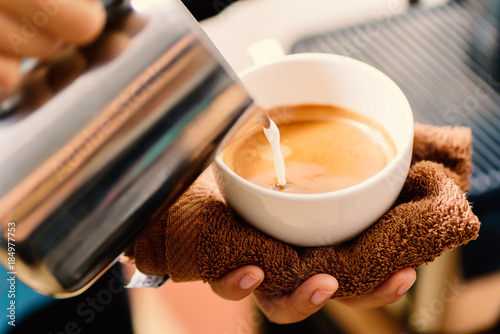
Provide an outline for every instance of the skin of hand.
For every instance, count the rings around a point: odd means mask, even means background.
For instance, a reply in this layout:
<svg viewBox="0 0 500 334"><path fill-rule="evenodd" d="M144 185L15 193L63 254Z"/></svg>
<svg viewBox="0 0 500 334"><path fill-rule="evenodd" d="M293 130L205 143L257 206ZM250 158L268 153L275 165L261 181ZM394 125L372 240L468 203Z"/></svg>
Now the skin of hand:
<svg viewBox="0 0 500 334"><path fill-rule="evenodd" d="M325 303L333 296L338 287L338 282L334 277L324 274L315 275L303 283L291 294L270 297L254 291L264 279L264 272L257 266L249 265L238 268L227 274L219 280L211 284L213 291L223 298L230 300L240 300L252 294L257 305L269 320L278 324L285 324L294 323L305 319L322 308ZM368 295L338 299L345 304L357 308L375 308L398 301L416 280L416 271L411 268L405 268L390 276L387 280Z"/></svg>
<svg viewBox="0 0 500 334"><path fill-rule="evenodd" d="M85 45L91 42L102 32L106 19L106 14L100 0L0 0L0 50L0 87L6 89L11 88L17 84L20 78L20 61L26 57L34 57L43 59L51 55L64 43L73 43L77 45Z"/></svg>

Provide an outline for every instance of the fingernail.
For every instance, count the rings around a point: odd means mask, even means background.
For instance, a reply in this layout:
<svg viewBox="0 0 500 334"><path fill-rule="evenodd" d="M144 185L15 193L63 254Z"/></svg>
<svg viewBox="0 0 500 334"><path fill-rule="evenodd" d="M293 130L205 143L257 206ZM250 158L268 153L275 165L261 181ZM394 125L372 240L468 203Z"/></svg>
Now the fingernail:
<svg viewBox="0 0 500 334"><path fill-rule="evenodd" d="M244 290L247 290L253 287L258 283L259 279L256 277L251 273L247 273L240 279L239 283L239 287Z"/></svg>
<svg viewBox="0 0 500 334"><path fill-rule="evenodd" d="M409 283L411 284L404 284L398 287L396 292L397 296L401 296L405 294L410 288L413 284L414 283Z"/></svg>
<svg viewBox="0 0 500 334"><path fill-rule="evenodd" d="M324 303L332 296L333 292L334 291L330 292L322 290L318 290L314 291L310 299L310 301L313 305L318 306L323 304Z"/></svg>

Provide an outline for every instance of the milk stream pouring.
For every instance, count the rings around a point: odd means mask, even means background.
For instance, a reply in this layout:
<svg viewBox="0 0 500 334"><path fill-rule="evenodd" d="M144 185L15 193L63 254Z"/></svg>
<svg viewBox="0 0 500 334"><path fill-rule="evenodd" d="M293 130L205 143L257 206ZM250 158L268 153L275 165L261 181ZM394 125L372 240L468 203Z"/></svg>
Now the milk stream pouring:
<svg viewBox="0 0 500 334"><path fill-rule="evenodd" d="M277 186L282 187L286 186L285 164L283 156L281 151L280 144L280 133L278 128L276 124L269 118L269 127L264 126L263 129L265 135L271 146L274 164L277 176L278 183Z"/></svg>

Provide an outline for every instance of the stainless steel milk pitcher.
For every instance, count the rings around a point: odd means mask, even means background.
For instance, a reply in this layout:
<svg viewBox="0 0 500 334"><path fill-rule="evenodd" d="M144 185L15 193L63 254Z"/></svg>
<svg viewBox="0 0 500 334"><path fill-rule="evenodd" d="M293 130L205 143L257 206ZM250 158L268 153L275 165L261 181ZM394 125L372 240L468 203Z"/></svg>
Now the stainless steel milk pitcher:
<svg viewBox="0 0 500 334"><path fill-rule="evenodd" d="M202 31L196 21L179 0L133 0L129 2L107 0L106 5L118 16L111 20L99 40L85 48L66 47L51 59L37 65L26 73L22 85L12 92L4 92L0 99L0 258L5 267L38 292L59 297L77 294L99 277L119 256L147 224L152 214L163 205L170 205L209 163L217 145L237 120L250 113L253 104L240 82Z"/></svg>

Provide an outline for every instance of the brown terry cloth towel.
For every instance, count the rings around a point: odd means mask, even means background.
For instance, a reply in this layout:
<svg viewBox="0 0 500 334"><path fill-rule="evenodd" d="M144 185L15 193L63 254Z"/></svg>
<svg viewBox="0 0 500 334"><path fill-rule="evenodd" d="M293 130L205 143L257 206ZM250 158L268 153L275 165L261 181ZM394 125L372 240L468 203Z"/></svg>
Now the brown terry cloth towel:
<svg viewBox="0 0 500 334"><path fill-rule="evenodd" d="M265 279L258 290L267 294L291 292L301 283L316 273L327 273L337 278L340 286L333 298L363 295L372 291L394 272L405 267L417 268L447 251L477 238L480 223L473 213L464 193L467 189L472 168L471 159L471 131L466 128L439 127L416 124L415 133L413 163L404 187L394 207L374 224L354 239L336 247L297 248L269 237L242 221L225 203L210 173L204 173L172 207L156 216L152 223L129 250L127 255L135 260L138 270L146 274L170 275L174 281L186 281L201 280L208 282L216 280L231 270L247 264L257 265L265 271Z"/></svg>

